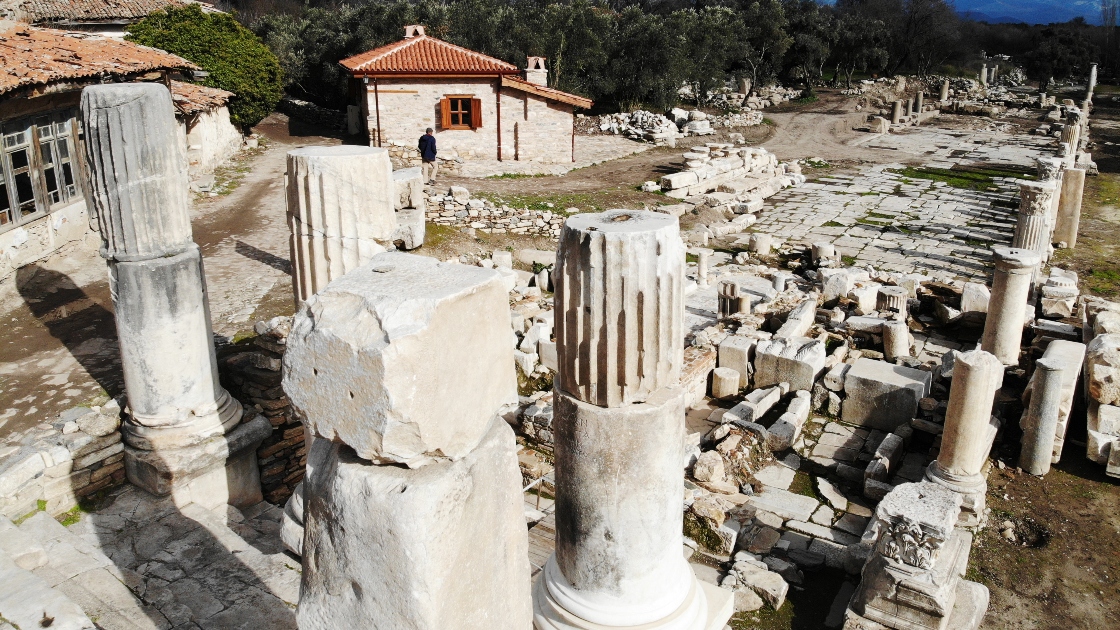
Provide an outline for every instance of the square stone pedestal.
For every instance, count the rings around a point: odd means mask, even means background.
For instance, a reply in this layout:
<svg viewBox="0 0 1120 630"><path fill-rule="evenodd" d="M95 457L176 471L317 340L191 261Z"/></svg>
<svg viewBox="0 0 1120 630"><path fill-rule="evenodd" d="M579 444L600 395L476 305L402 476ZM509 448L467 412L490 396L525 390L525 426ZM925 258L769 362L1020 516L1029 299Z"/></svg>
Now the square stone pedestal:
<svg viewBox="0 0 1120 630"><path fill-rule="evenodd" d="M225 435L211 438L196 445L173 449L145 450L125 445L125 467L128 480L133 484L157 496L172 495L176 505L181 507L195 502L211 510L227 503L241 508L263 501L256 451L260 444L272 431L272 426L265 417L259 415L246 422L240 423Z"/></svg>

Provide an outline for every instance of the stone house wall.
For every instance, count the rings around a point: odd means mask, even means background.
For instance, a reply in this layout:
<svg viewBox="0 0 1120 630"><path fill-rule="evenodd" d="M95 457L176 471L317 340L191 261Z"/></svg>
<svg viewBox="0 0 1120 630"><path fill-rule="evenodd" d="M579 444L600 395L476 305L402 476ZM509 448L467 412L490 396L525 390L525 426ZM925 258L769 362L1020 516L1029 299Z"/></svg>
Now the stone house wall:
<svg viewBox="0 0 1120 630"><path fill-rule="evenodd" d="M189 171L192 176L210 173L240 150L243 144L243 134L231 123L228 107L220 107L199 114L189 121L180 118L180 129L184 137L187 152Z"/></svg>
<svg viewBox="0 0 1120 630"><path fill-rule="evenodd" d="M461 79L379 79L375 96L373 83L368 84L362 110L372 143L376 141L379 110L382 145L413 148L427 127L434 128L441 157L450 158L497 160L499 156L498 115L500 98L501 120L501 159L506 160L537 161L561 163L572 161L572 135L574 131L574 107L549 101L538 96L507 88L498 89L495 78ZM481 126L475 129L441 129L440 100L448 95L468 95L481 101Z"/></svg>

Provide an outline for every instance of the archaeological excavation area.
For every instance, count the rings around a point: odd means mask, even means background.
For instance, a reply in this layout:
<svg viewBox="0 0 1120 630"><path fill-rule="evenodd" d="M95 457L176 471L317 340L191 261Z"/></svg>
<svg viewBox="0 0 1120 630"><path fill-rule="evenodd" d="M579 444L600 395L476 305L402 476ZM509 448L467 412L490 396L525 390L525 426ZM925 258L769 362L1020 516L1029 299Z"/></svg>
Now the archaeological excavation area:
<svg viewBox="0 0 1120 630"><path fill-rule="evenodd" d="M226 629L712 630L758 628L954 630L1107 626L1115 618L1116 520L1099 516L1099 505L1116 506L1120 473L1120 303L1103 298L1070 263L1086 247L1089 200L1110 170L1095 148L1095 69L1086 86L1055 94L1015 92L980 80L898 78L864 82L880 104L827 112L778 109L766 135L686 111L649 133L586 144L603 152L568 174L468 177L475 164L433 185L387 148L286 135L247 162L248 180L227 199L192 193L170 92L160 83L93 84L80 94L90 238L21 274L0 365L0 385L25 387L0 403L0 629ZM1049 575L1058 544L1070 565L1094 565L1039 595L1029 574ZM599 172L627 202L605 207L585 188ZM797 153L798 126L818 130L821 155Z"/></svg>

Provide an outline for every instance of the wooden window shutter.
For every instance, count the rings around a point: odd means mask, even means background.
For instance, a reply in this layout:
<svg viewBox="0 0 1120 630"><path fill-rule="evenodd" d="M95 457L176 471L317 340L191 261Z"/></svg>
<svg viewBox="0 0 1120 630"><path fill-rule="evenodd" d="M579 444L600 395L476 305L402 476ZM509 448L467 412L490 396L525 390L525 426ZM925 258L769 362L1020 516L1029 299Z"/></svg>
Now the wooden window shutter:
<svg viewBox="0 0 1120 630"><path fill-rule="evenodd" d="M443 129L449 129L451 126L451 104L450 99L444 98L440 100L441 122L440 127Z"/></svg>
<svg viewBox="0 0 1120 630"><path fill-rule="evenodd" d="M480 99L471 98L471 128L476 129L482 127L482 120L481 111L482 107Z"/></svg>

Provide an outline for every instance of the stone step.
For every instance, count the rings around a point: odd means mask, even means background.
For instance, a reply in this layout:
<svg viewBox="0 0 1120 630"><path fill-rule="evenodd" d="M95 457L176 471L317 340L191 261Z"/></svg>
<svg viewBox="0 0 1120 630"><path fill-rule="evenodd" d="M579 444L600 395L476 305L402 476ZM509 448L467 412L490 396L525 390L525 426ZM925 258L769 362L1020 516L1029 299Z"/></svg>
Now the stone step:
<svg viewBox="0 0 1120 630"><path fill-rule="evenodd" d="M6 517L0 516L0 553L6 553L15 564L24 570L31 571L41 566L47 562L46 552L42 544L37 540L20 530Z"/></svg>
<svg viewBox="0 0 1120 630"><path fill-rule="evenodd" d="M30 628L49 627L59 630L90 630L96 627L80 606L33 573L21 567L4 551L0 549L0 621L0 628Z"/></svg>

